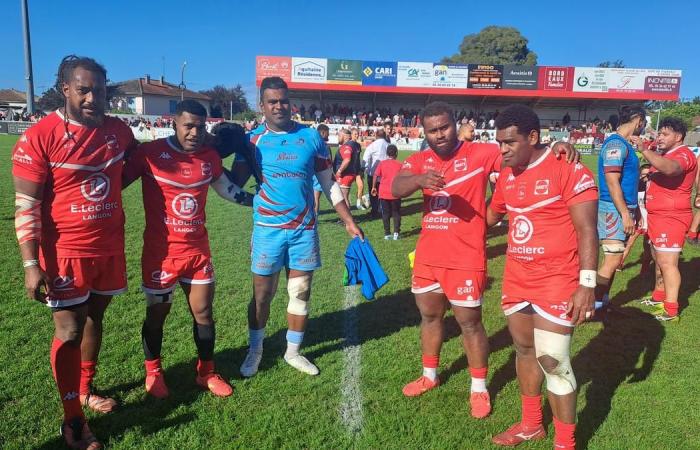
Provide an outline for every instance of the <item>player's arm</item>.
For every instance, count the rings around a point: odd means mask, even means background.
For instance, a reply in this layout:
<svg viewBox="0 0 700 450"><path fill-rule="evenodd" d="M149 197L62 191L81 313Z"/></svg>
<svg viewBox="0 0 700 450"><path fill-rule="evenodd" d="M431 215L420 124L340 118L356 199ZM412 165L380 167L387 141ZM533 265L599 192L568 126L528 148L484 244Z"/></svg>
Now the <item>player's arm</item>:
<svg viewBox="0 0 700 450"><path fill-rule="evenodd" d="M420 174L416 174L406 169L402 169L393 180L392 187L392 195L398 198L402 198L410 196L419 189L429 189L435 191L439 191L445 186L444 177L436 171L430 170Z"/></svg>
<svg viewBox="0 0 700 450"><path fill-rule="evenodd" d="M351 237L357 236L364 240L363 232L356 224L345 202L339 184L333 178L332 170L329 167L316 172L316 176L327 199L331 203L341 219L345 223L346 230Z"/></svg>
<svg viewBox="0 0 700 450"><path fill-rule="evenodd" d="M505 213L501 213L494 211L490 205L487 209L486 219L487 225L487 227L491 227L495 225L501 221L505 215Z"/></svg>
<svg viewBox="0 0 700 450"><path fill-rule="evenodd" d="M499 223L505 215L507 210L504 197L503 196L503 183L500 176L496 182L496 186L489 202L486 213L486 219L487 227L491 227Z"/></svg>
<svg viewBox="0 0 700 450"><path fill-rule="evenodd" d="M339 179L342 175L342 174L348 167L351 161L351 157L349 156L345 157L345 155L343 155L342 163L341 164L338 168L337 172L336 173L336 177ZM337 151L341 152L342 147Z"/></svg>
<svg viewBox="0 0 700 450"><path fill-rule="evenodd" d="M236 184L232 181L230 172L224 169L223 168L223 173L215 180L211 184L212 187L219 196L231 202L246 206L252 206L254 196L250 193L243 190Z"/></svg>
<svg viewBox="0 0 700 450"><path fill-rule="evenodd" d="M679 176L683 174L684 170L679 161L669 158L667 158L648 149L643 149L642 154L649 163L661 173L667 176Z"/></svg>
<svg viewBox="0 0 700 450"><path fill-rule="evenodd" d="M578 248L580 275L580 283L567 307L567 313L571 313L573 325L578 325L582 323L592 315L594 310L594 291L596 284L596 279L598 260L597 211L597 200L591 200L573 204L568 207L571 218L576 231Z"/></svg>
<svg viewBox="0 0 700 450"><path fill-rule="evenodd" d="M621 172L608 172L606 171L604 175L605 177L605 182L607 186L614 205L622 218L623 226L625 234L630 235L634 233L635 224L629 212L629 210L625 201L621 186Z"/></svg>
<svg viewBox="0 0 700 450"><path fill-rule="evenodd" d="M25 274L25 290L29 298L45 303L50 281L47 275L39 264L38 255L42 227L41 208L43 197L44 184L31 181L15 176L13 178L15 189L15 227Z"/></svg>

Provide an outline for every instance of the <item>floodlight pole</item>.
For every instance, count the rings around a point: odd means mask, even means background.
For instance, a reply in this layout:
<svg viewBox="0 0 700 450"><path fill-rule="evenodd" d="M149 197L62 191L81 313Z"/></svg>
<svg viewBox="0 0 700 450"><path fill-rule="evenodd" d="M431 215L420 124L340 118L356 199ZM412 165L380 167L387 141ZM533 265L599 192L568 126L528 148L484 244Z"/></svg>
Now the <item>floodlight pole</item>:
<svg viewBox="0 0 700 450"><path fill-rule="evenodd" d="M184 91L186 88L186 86L184 82L184 73L187 63L186 61L183 61L181 72L181 82L179 86L179 87L181 91L181 101L185 100L184 99Z"/></svg>
<svg viewBox="0 0 700 450"><path fill-rule="evenodd" d="M26 96L27 114L34 114L34 93L32 69L31 46L30 39L29 20L27 0L21 0L21 6L23 25L24 52L25 62L25 76L27 89Z"/></svg>

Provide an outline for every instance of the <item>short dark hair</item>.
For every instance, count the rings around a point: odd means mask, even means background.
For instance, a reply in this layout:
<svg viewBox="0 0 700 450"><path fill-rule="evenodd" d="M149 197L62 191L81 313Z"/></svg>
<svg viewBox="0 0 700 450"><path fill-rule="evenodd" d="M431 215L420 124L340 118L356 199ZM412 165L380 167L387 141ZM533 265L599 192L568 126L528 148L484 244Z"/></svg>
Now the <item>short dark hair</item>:
<svg viewBox="0 0 700 450"><path fill-rule="evenodd" d="M397 156L398 153L398 149L396 145L392 144L391 144L387 146L386 153L388 156L393 157Z"/></svg>
<svg viewBox="0 0 700 450"><path fill-rule="evenodd" d="M447 114L452 120L454 117L454 112L452 108L447 103L439 101L429 103L421 112L420 117L421 123L423 123L426 117L433 117L442 115Z"/></svg>
<svg viewBox="0 0 700 450"><path fill-rule="evenodd" d="M619 111L619 124L623 124L631 122L635 117L639 117L643 120L646 120L646 111L643 107L639 106L622 106Z"/></svg>
<svg viewBox="0 0 700 450"><path fill-rule="evenodd" d="M683 120L676 117L671 116L663 119L659 122L659 129L668 128L676 132L681 134L684 140L687 132L687 126Z"/></svg>
<svg viewBox="0 0 700 450"><path fill-rule="evenodd" d="M327 125L323 124L319 124L317 127L317 131L319 132L324 131L329 131L329 127Z"/></svg>
<svg viewBox="0 0 700 450"><path fill-rule="evenodd" d="M282 78L277 76L267 77L263 79L260 85L260 97L262 100L265 90L270 89L276 90L277 89L283 89L287 90L288 88L287 84Z"/></svg>
<svg viewBox="0 0 700 450"><path fill-rule="evenodd" d="M196 116L207 117L207 113L206 109L202 104L195 100L189 99L179 102L176 106L175 115L178 116L185 112L189 113Z"/></svg>
<svg viewBox="0 0 700 450"><path fill-rule="evenodd" d="M105 68L95 60L93 58L78 56L72 54L64 57L58 67L57 76L56 87L60 92L63 84L69 84L71 78L75 69L79 67L91 72L101 75L106 83L107 79L107 72Z"/></svg>
<svg viewBox="0 0 700 450"><path fill-rule="evenodd" d="M524 105L515 104L509 106L502 111L495 120L495 127L502 130L512 126L516 126L518 134L524 136L528 136L533 130L538 132L538 141L539 143L540 125L539 118L533 109Z"/></svg>

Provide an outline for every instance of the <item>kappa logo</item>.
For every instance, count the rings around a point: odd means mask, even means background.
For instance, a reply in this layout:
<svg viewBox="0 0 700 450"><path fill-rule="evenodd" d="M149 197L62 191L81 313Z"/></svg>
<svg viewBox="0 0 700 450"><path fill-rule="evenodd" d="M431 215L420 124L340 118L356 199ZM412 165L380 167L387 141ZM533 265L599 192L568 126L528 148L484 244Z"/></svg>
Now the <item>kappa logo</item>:
<svg viewBox="0 0 700 450"><path fill-rule="evenodd" d="M201 163L201 172L203 176L211 176L212 171L212 167L210 162L205 162Z"/></svg>
<svg viewBox="0 0 700 450"><path fill-rule="evenodd" d="M451 196L445 192L441 191L433 194L429 202L429 206L432 214L440 215L446 213L450 208L452 203Z"/></svg>
<svg viewBox="0 0 700 450"><path fill-rule="evenodd" d="M70 276L57 276L53 281L54 288L58 291L63 291L73 289L74 285L74 278Z"/></svg>
<svg viewBox="0 0 700 450"><path fill-rule="evenodd" d="M119 146L118 140L116 136L117 135L111 134L109 135L105 135L105 141L109 150L118 150Z"/></svg>
<svg viewBox="0 0 700 450"><path fill-rule="evenodd" d="M198 210L198 203L196 199L192 194L186 193L182 193L174 197L172 204L172 209L176 215L184 219L189 219L195 216Z"/></svg>
<svg viewBox="0 0 700 450"><path fill-rule="evenodd" d="M79 396L78 392L74 391L71 391L66 393L62 400L67 401L72 400L79 397Z"/></svg>
<svg viewBox="0 0 700 450"><path fill-rule="evenodd" d="M151 277L152 281L157 282L165 281L173 276L173 274L168 272L159 270L156 270L151 273Z"/></svg>
<svg viewBox="0 0 700 450"><path fill-rule="evenodd" d="M507 182L511 182L515 180L515 176L511 173L507 178Z"/></svg>
<svg viewBox="0 0 700 450"><path fill-rule="evenodd" d="M101 202L109 195L110 189L110 180L104 173L96 173L84 180L81 184L81 192L85 199L92 202Z"/></svg>
<svg viewBox="0 0 700 450"><path fill-rule="evenodd" d="M548 195L549 193L550 180L546 179L542 179L544 180L537 180L535 184L534 191L534 195Z"/></svg>
<svg viewBox="0 0 700 450"><path fill-rule="evenodd" d="M213 265L211 262L207 262L203 270L204 274L213 274L214 270Z"/></svg>
<svg viewBox="0 0 700 450"><path fill-rule="evenodd" d="M435 160L431 157L428 157L425 162L428 163L433 163L434 161Z"/></svg>
<svg viewBox="0 0 700 450"><path fill-rule="evenodd" d="M159 155L159 159L169 160L174 158L170 155L170 153L164 151Z"/></svg>
<svg viewBox="0 0 700 450"><path fill-rule="evenodd" d="M578 194L579 193L591 188L595 186L595 182L591 176L587 174L584 174L574 187L574 192Z"/></svg>
<svg viewBox="0 0 700 450"><path fill-rule="evenodd" d="M29 142L29 139L26 134L23 134L20 139L19 141L23 143Z"/></svg>
<svg viewBox="0 0 700 450"><path fill-rule="evenodd" d="M529 241L533 234L534 228L532 223L526 216L520 215L513 218L513 222L512 226L511 237L514 243L519 244L523 244Z"/></svg>
<svg viewBox="0 0 700 450"><path fill-rule="evenodd" d="M466 171L468 167L466 158L462 158L454 161L454 165L453 165L455 173L456 172L461 172Z"/></svg>

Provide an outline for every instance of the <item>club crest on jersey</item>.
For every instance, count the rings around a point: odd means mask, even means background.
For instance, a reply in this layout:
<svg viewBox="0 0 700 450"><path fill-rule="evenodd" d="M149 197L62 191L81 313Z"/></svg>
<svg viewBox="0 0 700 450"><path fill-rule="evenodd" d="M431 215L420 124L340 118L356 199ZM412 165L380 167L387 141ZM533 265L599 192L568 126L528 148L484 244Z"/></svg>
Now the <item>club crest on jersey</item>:
<svg viewBox="0 0 700 450"><path fill-rule="evenodd" d="M544 180L537 180L535 184L534 193L534 195L547 195L549 194L549 190L550 180L546 179L542 179Z"/></svg>
<svg viewBox="0 0 700 450"><path fill-rule="evenodd" d="M105 141L109 150L118 150L119 146L117 137L113 134L109 134L111 135L105 135Z"/></svg>
<svg viewBox="0 0 700 450"><path fill-rule="evenodd" d="M212 171L212 167L210 162L205 162L201 163L201 172L203 176L211 176Z"/></svg>
<svg viewBox="0 0 700 450"><path fill-rule="evenodd" d="M151 277L152 281L157 282L159 282L164 281L173 276L174 275L165 271L157 270L156 270L151 273Z"/></svg>
<svg viewBox="0 0 700 450"><path fill-rule="evenodd" d="M305 142L306 141L302 138L300 138L296 141L296 145L303 145Z"/></svg>
<svg viewBox="0 0 700 450"><path fill-rule="evenodd" d="M446 213L450 208L452 203L451 196L447 193L441 191L433 194L430 199L429 204L430 210L432 214L440 215Z"/></svg>
<svg viewBox="0 0 700 450"><path fill-rule="evenodd" d="M466 158L462 158L454 161L454 171L457 172L462 172L467 170L467 162Z"/></svg>
<svg viewBox="0 0 700 450"><path fill-rule="evenodd" d="M524 199L526 195L526 192L527 184L523 182L522 182L518 184L517 189L517 198L520 200Z"/></svg>
<svg viewBox="0 0 700 450"><path fill-rule="evenodd" d="M109 195L110 189L110 179L102 173L96 173L85 179L81 184L81 192L85 199L92 202L101 202Z"/></svg>
<svg viewBox="0 0 700 450"><path fill-rule="evenodd" d="M181 175L185 178L189 178L192 176L192 172L191 168L187 167L183 167L180 171Z"/></svg>
<svg viewBox="0 0 700 450"><path fill-rule="evenodd" d="M74 288L74 278L70 276L57 276L53 281L54 289L57 291L64 291L69 290Z"/></svg>
<svg viewBox="0 0 700 450"><path fill-rule="evenodd" d="M529 241L532 236L534 229L532 222L526 217L522 215L517 215L513 220L511 234L512 241L516 244L523 244Z"/></svg>
<svg viewBox="0 0 700 450"><path fill-rule="evenodd" d="M195 216L198 210L198 204L196 198L192 194L186 193L182 193L174 197L172 204L172 209L176 215L184 219L189 219Z"/></svg>

